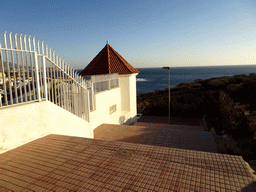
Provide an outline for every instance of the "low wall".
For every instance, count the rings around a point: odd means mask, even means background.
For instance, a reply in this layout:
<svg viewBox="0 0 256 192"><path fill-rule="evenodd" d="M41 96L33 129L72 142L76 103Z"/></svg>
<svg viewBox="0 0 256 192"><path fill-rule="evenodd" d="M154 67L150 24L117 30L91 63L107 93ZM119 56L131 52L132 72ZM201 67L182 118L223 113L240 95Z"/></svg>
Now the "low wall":
<svg viewBox="0 0 256 192"><path fill-rule="evenodd" d="M89 123L73 114L58 106L48 101L43 101L39 102L33 102L24 104L16 105L5 107L0 108L0 120L1 124L0 129L0 154L6 151L19 146L25 143L36 139L49 134L57 134L90 138L94 138L93 130Z"/></svg>
<svg viewBox="0 0 256 192"><path fill-rule="evenodd" d="M115 124L121 124L120 120L121 116L121 106L120 89L119 87L104 91L95 94L95 106L96 110L90 112L91 125L92 129L96 128L100 125L104 123ZM114 105L115 111L111 113L110 110Z"/></svg>
<svg viewBox="0 0 256 192"><path fill-rule="evenodd" d="M120 87L117 87L110 90L103 91L96 94L95 95L95 102L96 110L95 110L90 113L91 125L92 129L96 128L100 125L104 123L111 124L129 124L137 121L137 117L135 116L138 114L132 114L131 116L131 112L122 110L122 105L121 98ZM115 109L112 113L111 111L112 106Z"/></svg>

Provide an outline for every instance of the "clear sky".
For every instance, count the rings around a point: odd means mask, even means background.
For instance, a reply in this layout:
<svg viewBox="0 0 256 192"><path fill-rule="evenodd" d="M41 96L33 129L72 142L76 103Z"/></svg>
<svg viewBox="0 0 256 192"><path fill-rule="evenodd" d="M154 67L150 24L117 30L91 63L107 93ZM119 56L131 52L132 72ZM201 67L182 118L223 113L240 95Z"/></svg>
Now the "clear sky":
<svg viewBox="0 0 256 192"><path fill-rule="evenodd" d="M124 0L120 1L114 0L91 1L79 0L2 0L0 7L1 18L0 23L0 41L3 42L3 35L4 31L26 35L36 36L36 40L43 40L64 59L74 68L83 69L100 51L105 46L107 39L110 45L126 59L135 68L157 67L168 66L173 67L223 65L256 64L256 0Z"/></svg>

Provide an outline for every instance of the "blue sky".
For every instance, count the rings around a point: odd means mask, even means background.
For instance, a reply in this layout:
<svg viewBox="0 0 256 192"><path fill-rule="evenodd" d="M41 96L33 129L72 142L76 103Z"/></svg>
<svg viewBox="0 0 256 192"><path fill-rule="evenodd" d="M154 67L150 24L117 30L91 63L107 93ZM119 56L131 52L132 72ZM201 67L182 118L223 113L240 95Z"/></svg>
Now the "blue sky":
<svg viewBox="0 0 256 192"><path fill-rule="evenodd" d="M44 40L45 45L47 44L72 66L76 68L83 69L99 52L105 46L107 39L110 45L126 59L134 68L159 67L166 66L175 67L198 66L229 65L244 65L256 63L256 1L252 0L170 0L163 1L159 0L136 0L110 1L106 0L100 1L94 0L90 1L82 0L45 0L41 1L35 0L10 0L1 2L0 9L1 14L0 27L0 41L3 42L3 35L4 31L35 36L37 40Z"/></svg>

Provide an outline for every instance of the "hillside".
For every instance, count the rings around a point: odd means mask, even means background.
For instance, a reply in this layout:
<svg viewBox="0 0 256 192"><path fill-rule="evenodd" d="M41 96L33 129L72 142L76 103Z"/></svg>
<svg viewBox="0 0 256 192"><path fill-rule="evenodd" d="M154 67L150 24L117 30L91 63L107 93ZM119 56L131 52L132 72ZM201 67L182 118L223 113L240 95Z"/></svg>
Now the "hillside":
<svg viewBox="0 0 256 192"><path fill-rule="evenodd" d="M256 155L256 74L253 73L248 75L236 75L231 77L227 76L207 79L206 80L198 79L191 83L184 82L175 87L170 90L171 94L170 103L170 113L172 117L195 118L200 118L204 122L205 130L213 132L216 142L221 140L221 143L217 144L221 152L231 154L242 155L246 159L255 159ZM164 116L168 116L168 88L150 93L137 96L137 112L145 115Z"/></svg>
<svg viewBox="0 0 256 192"><path fill-rule="evenodd" d="M227 76L207 79L205 80L198 79L191 83L186 82L182 83L175 87L170 89L171 95L171 115L176 116L191 117L202 118L205 112L209 110L209 105L214 104L214 99L215 101L222 90L225 93L234 101L235 105L241 107L248 113L254 114L252 112L256 111L256 92L253 90L256 90L256 74L253 73L249 75L236 75L231 77ZM168 116L168 87L167 89L155 91L151 93L145 93L137 96L137 106L138 113L141 113L149 115L164 116Z"/></svg>

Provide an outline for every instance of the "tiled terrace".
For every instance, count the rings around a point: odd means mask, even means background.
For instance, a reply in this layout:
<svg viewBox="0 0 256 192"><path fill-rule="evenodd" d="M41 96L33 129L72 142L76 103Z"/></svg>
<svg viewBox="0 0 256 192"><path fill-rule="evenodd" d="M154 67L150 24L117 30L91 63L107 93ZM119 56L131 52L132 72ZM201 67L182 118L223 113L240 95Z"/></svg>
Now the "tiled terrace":
<svg viewBox="0 0 256 192"><path fill-rule="evenodd" d="M170 120L170 124L179 125L199 126L203 126L203 125L200 118L192 118L176 117L172 117L171 115ZM156 123L161 124L168 124L168 117L164 116L156 116L146 115L142 115L138 120L138 122Z"/></svg>
<svg viewBox="0 0 256 192"><path fill-rule="evenodd" d="M8 189L14 191L256 191L255 180L252 174L247 163L239 156L234 156L215 153L204 152L156 146L114 141L106 141L75 137L55 135L50 135L33 141L1 155L0 162L0 191L8 191Z"/></svg>
<svg viewBox="0 0 256 192"><path fill-rule="evenodd" d="M130 142L131 143L144 144L158 146L169 147L183 149L202 151L208 152L212 152L216 153L218 150L215 142L212 133L204 131L204 127L200 126L172 125L164 124L150 123L140 122L136 122L131 126L125 125L121 125L103 124L98 127L94 131L94 138L96 139L112 141Z"/></svg>

